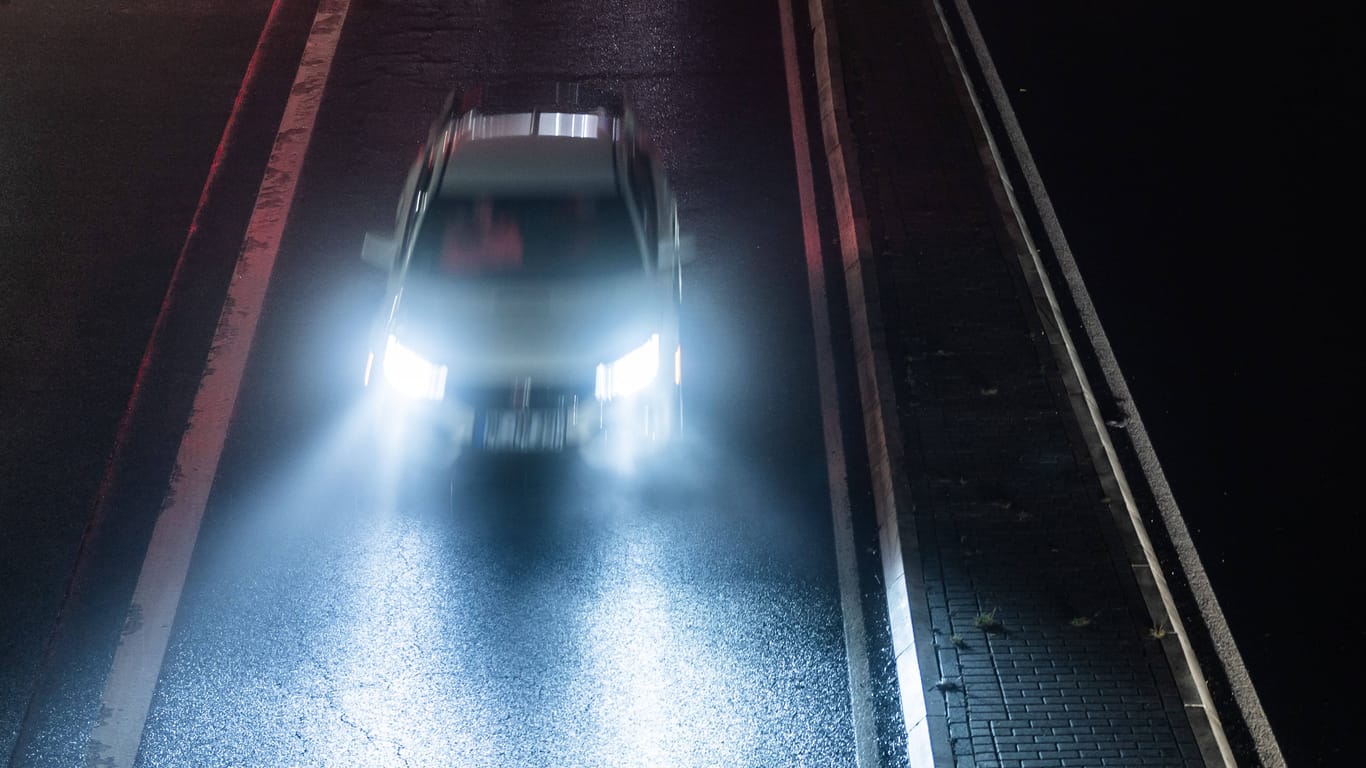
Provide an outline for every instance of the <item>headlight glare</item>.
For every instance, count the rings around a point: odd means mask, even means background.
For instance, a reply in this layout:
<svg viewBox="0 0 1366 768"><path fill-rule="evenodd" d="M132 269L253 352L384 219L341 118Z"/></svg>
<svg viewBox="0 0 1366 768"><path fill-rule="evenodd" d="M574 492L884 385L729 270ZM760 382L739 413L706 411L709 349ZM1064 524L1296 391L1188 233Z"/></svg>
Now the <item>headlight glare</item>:
<svg viewBox="0 0 1366 768"><path fill-rule="evenodd" d="M654 334L645 343L609 364L598 364L596 373L595 395L598 400L605 401L636 393L648 386L656 377L659 366L659 334Z"/></svg>
<svg viewBox="0 0 1366 768"><path fill-rule="evenodd" d="M383 366L384 379L394 390L403 395L414 399L443 400L448 370L447 366L438 366L427 360L414 351L402 345L392 333L387 340Z"/></svg>

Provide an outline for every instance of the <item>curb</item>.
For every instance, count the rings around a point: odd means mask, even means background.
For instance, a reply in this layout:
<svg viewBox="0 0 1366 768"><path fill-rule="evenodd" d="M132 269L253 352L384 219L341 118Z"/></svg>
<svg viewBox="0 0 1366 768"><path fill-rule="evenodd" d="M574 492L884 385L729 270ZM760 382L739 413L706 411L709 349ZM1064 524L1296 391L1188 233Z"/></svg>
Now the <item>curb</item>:
<svg viewBox="0 0 1366 768"><path fill-rule="evenodd" d="M1179 644L1163 647L1206 765L1234 766L1239 763L1199 660L1214 655L1236 702L1224 712L1248 732L1238 734L1244 754L1249 736L1263 765L1280 768L1285 764L1194 546L1105 335L966 0L952 0L963 28L957 35L939 0L922 0L929 17L937 21L934 37L958 96L966 112L1002 230L1015 247L1022 276L1056 362L1085 450L1110 501L1109 511L1154 626L1169 625ZM913 509L876 281L877 261L872 249L845 98L832 0L809 0L821 127L833 191L876 512L880 552L909 752L912 765L952 766L945 713L927 713L923 670L939 669L929 628L930 609L920 569L905 566L920 560L915 526L899 524L899 513ZM956 38L966 38L1009 141L1007 149L1027 181L1029 196L1064 282L1057 292L1011 182L1010 172ZM1187 620L1208 635L1213 649L1196 650L1143 518L1136 492L1158 509L1166 544L1175 550L1177 585L1189 591L1199 613ZM1099 392L1122 406L1128 422L1123 446L1141 486L1131 487L1120 452L1108 431L1082 356L1098 365L1105 389ZM1074 341L1058 294L1080 316L1084 337Z"/></svg>
<svg viewBox="0 0 1366 768"><path fill-rule="evenodd" d="M232 266L223 261L239 249L247 216L237 225L243 177L251 177L252 195L266 164L266 146L257 147L254 121L283 109L286 94L273 80L283 60L297 62L308 27L299 27L302 12L313 18L312 0L300 3L273 0L222 131L148 338L76 551L60 607L44 646L41 663L8 758L10 766L74 765L85 761L86 732L97 720L98 701L85 698L99 693L112 657L136 576L119 565L119 553L146 547L168 478L174 473L174 447L180 441L222 299L232 278Z"/></svg>
<svg viewBox="0 0 1366 768"><path fill-rule="evenodd" d="M1137 490L1157 507L1168 543L1176 552L1180 576L1200 612L1193 619L1212 641L1218 664L1233 690L1240 721L1255 745L1260 763L1271 768L1284 768L1284 761L1185 524L1084 283L967 0L953 0L953 6L1009 143L1009 150L1028 186L1029 196L1066 287L1065 299L1079 316L1085 336L1079 344L1069 332L1063 308L1011 181L1002 150L997 142L940 0L925 0L942 26L944 56L961 73L960 96L977 119L978 138L987 177L1006 229L1015 244L1019 261L1066 384L1082 436L1110 502L1110 511L1124 544L1146 605L1155 623L1167 622L1179 642L1179 649L1163 646L1207 765L1237 766L1238 761L1174 595L1147 527L1117 447L1108 430L1082 354L1099 364L1108 396L1123 413L1129 450L1135 454L1143 486Z"/></svg>
<svg viewBox="0 0 1366 768"><path fill-rule="evenodd" d="M1053 264L1062 275L1070 302L1086 334L1087 351L1100 368L1108 394L1125 420L1124 432L1151 499L1157 509L1192 599L1198 607L1200 627L1208 633L1241 717L1262 764L1270 768L1284 768L1285 761L1177 503L1166 478L1052 204L967 0L952 0L1010 144L1010 150L1027 184L1030 198L1052 252ZM1130 508L1125 511L1142 539L1158 584L1152 588L1162 592L1168 589L1146 534L1116 448L1105 429L1093 397L1090 401L1094 431L1085 429L1087 440L1101 442ZM1235 762L1207 686L1199 680L1200 701L1187 704L1206 708L1212 737L1220 742L1222 760L1231 765ZM1039 251L1029 239L1022 217L1018 219L1045 286L1049 282ZM1182 631L1183 653L1195 676L1201 676L1197 655ZM1051 304L1061 333L1066 335L1063 316L1055 301ZM1077 374L1091 395L1082 362L1075 361ZM1011 189L1005 169L997 166L1007 190ZM1173 607L1171 619L1179 625L1180 618ZM993 157L1001 161L992 144Z"/></svg>
<svg viewBox="0 0 1366 768"><path fill-rule="evenodd" d="M914 525L899 525L900 511L913 509L904 464L904 445L896 412L895 396L888 362L875 263L846 106L837 32L832 22L831 0L808 0L808 12L811 21L821 128L834 199L839 243L845 279L877 523L879 548L910 764L948 768L953 765L946 712L928 712L921 669L937 669L927 593L919 569L905 569L906 558L918 559L919 543Z"/></svg>

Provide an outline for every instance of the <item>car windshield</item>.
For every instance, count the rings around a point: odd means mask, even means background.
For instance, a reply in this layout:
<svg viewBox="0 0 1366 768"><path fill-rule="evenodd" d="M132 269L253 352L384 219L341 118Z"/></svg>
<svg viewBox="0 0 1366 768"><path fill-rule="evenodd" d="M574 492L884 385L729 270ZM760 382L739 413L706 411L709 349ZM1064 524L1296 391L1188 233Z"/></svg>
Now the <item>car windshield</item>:
<svg viewBox="0 0 1366 768"><path fill-rule="evenodd" d="M412 267L422 272L457 277L552 277L601 275L641 268L641 257L629 216L622 198L614 196L467 198L436 200L428 211L414 247Z"/></svg>

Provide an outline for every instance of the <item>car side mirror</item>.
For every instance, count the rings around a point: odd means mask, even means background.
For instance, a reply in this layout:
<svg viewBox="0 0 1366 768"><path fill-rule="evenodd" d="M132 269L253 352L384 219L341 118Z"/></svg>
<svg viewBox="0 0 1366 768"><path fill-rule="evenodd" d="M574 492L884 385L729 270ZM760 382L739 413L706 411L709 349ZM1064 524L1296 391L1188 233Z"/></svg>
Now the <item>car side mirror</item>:
<svg viewBox="0 0 1366 768"><path fill-rule="evenodd" d="M691 235L680 235L677 251L677 258L679 263L685 265L691 263L696 257L696 246L695 237Z"/></svg>
<svg viewBox="0 0 1366 768"><path fill-rule="evenodd" d="M381 235L371 232L367 232L364 239L361 257L364 262L380 269L387 270L391 268L395 258L396 246L394 238Z"/></svg>

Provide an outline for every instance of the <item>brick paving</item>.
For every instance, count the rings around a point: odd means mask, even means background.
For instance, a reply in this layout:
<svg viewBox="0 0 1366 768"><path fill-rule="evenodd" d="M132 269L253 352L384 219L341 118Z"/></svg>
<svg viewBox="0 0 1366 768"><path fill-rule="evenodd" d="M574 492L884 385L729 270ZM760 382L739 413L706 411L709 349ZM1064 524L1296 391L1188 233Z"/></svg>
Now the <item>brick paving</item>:
<svg viewBox="0 0 1366 768"><path fill-rule="evenodd" d="M848 107L877 272L913 509L902 511L902 525L914 525L920 542L919 561L906 566L923 568L939 670L924 670L928 708L946 713L951 751L957 768L1053 766L1204 766L1162 645L1175 640L1153 627L1142 598L1013 247L1002 231L968 118L932 33L934 23L922 2L836 0L835 9Z"/></svg>

